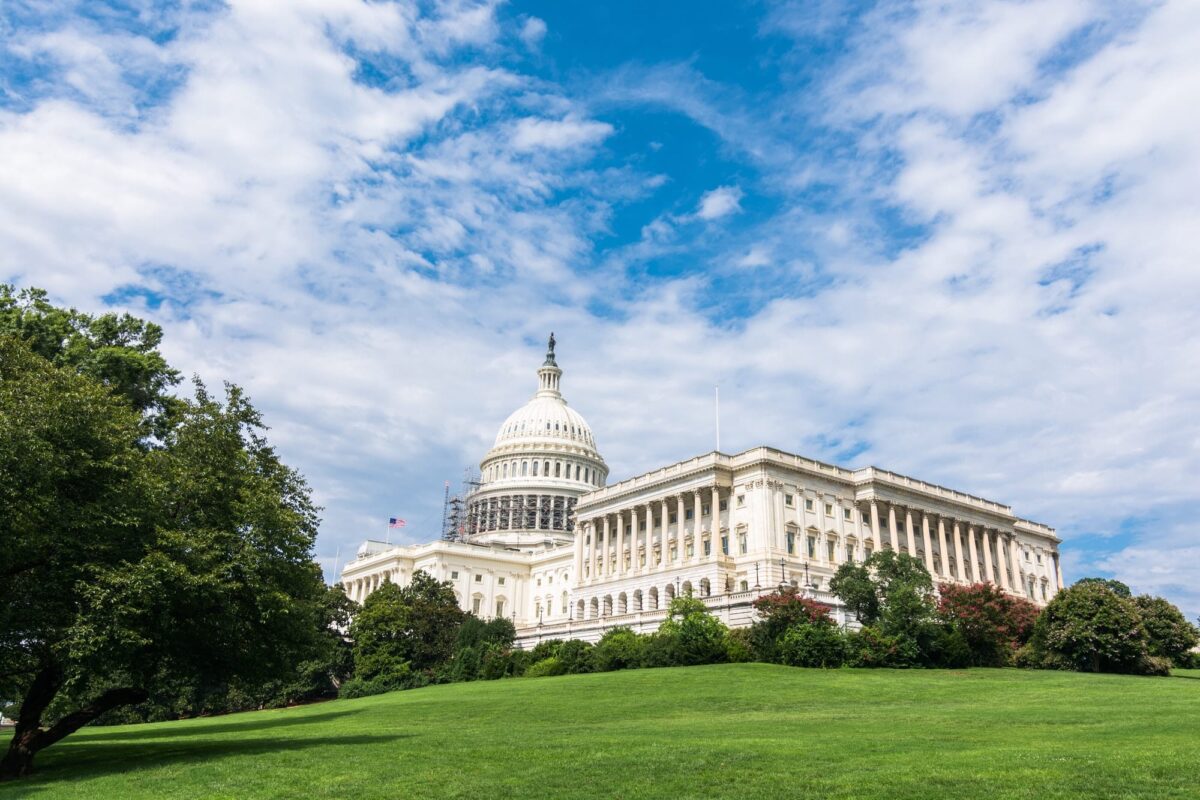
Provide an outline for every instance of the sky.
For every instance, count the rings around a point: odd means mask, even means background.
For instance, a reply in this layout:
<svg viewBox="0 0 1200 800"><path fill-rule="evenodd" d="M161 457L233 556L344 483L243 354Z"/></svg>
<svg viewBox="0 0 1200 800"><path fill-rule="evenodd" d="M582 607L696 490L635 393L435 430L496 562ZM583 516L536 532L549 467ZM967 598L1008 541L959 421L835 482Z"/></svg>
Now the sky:
<svg viewBox="0 0 1200 800"><path fill-rule="evenodd" d="M721 387L721 448L728 453L763 444L852 467L874 465L997 500L1059 531L1065 576L1110 575L1200 615L1200 42L1200 4L1193 0L904 2L527 2L300 0L68 2L6 0L0 7L0 281L48 289L54 301L90 312L126 311L162 324L169 361L209 384L239 383L262 411L283 459L306 476L324 513L316 553L329 578L365 537L383 538L389 515L408 520L392 541L425 542L440 534L444 480L456 488L488 449L503 419L531 396L549 331L556 333L565 396L590 423L614 481L714 449L713 386Z"/></svg>

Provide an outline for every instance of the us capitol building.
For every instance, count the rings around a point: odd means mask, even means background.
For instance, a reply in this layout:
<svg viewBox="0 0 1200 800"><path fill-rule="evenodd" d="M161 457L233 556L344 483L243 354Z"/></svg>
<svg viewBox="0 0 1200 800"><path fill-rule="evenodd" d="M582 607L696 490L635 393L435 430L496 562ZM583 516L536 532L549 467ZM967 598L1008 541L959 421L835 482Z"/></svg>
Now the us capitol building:
<svg viewBox="0 0 1200 800"><path fill-rule="evenodd" d="M481 481L467 500L470 513L463 540L396 546L368 539L339 577L349 597L360 602L387 580L404 586L418 569L451 584L462 608L480 617L510 616L524 647L549 638L599 639L607 629L619 625L650 633L665 619L669 600L682 594L698 597L728 626L747 626L753 621L752 600L786 583L833 607L836 620L847 625L853 619L827 588L839 564L888 548L921 558L936 582L976 583L986 581L1043 606L1063 584L1054 529L1013 515L1010 506L873 467L849 469L763 446L735 454L711 452L612 484L588 423L563 398L552 335L533 398L502 423L493 446L480 463Z"/></svg>

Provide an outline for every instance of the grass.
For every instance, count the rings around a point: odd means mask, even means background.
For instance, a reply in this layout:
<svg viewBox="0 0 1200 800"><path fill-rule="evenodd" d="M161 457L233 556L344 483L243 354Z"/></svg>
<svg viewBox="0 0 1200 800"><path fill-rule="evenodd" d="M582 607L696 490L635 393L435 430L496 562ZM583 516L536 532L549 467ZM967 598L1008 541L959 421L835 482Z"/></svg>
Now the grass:
<svg viewBox="0 0 1200 800"><path fill-rule="evenodd" d="M451 685L305 707L162 724L87 729L41 754L35 778L0 786L0 798L231 798L327 798L341 800L388 798L795 798L1198 798L1200 787L1200 671L1182 671L1177 678L1147 678L1006 670L932 671L847 670L817 671L747 664Z"/></svg>

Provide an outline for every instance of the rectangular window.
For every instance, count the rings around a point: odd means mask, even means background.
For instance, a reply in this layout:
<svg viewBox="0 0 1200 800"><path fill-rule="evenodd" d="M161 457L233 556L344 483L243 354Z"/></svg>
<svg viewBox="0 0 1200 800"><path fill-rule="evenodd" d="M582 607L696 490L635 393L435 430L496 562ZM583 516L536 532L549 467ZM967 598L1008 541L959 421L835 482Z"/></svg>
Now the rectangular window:
<svg viewBox="0 0 1200 800"><path fill-rule="evenodd" d="M721 500L719 503L719 510L724 511L728 509L728 500Z"/></svg>
<svg viewBox="0 0 1200 800"><path fill-rule="evenodd" d="M703 553L706 557L711 555L711 541L706 539L703 543Z"/></svg>
<svg viewBox="0 0 1200 800"><path fill-rule="evenodd" d="M541 578L538 578L536 584L539 588L542 584L542 582Z"/></svg>
<svg viewBox="0 0 1200 800"><path fill-rule="evenodd" d="M500 585L504 585L505 583L505 577L499 577L498 580L498 584Z"/></svg>
<svg viewBox="0 0 1200 800"><path fill-rule="evenodd" d="M478 615L480 611L481 603L481 598L477 597L473 599L472 609L474 614Z"/></svg>
<svg viewBox="0 0 1200 800"><path fill-rule="evenodd" d="M710 505L704 504L701 509L702 515L710 515Z"/></svg>
<svg viewBox="0 0 1200 800"><path fill-rule="evenodd" d="M504 613L504 605L503 601L497 601L495 613L496 617L503 617Z"/></svg>
<svg viewBox="0 0 1200 800"><path fill-rule="evenodd" d="M744 507L745 496L743 495L737 495L737 503L738 507Z"/></svg>
<svg viewBox="0 0 1200 800"><path fill-rule="evenodd" d="M851 508L843 508L843 516L845 520L852 520Z"/></svg>
<svg viewBox="0 0 1200 800"><path fill-rule="evenodd" d="M669 524L673 524L677 522L677 514L670 514L669 517Z"/></svg>
<svg viewBox="0 0 1200 800"><path fill-rule="evenodd" d="M827 502L824 506L825 516L833 516L833 505Z"/></svg>
<svg viewBox="0 0 1200 800"><path fill-rule="evenodd" d="M477 583L481 583L482 581L482 577L484 577L480 574L476 574L474 577L474 581Z"/></svg>
<svg viewBox="0 0 1200 800"><path fill-rule="evenodd" d="M809 536L807 539L807 554L809 558L815 558L816 545L816 541L815 537Z"/></svg>
<svg viewBox="0 0 1200 800"><path fill-rule="evenodd" d="M832 563L836 560L835 554L836 548L836 542L832 540L827 541L827 549L828 561Z"/></svg>
<svg viewBox="0 0 1200 800"><path fill-rule="evenodd" d="M789 507L793 505L793 495L789 494L785 494L785 505Z"/></svg>
<svg viewBox="0 0 1200 800"><path fill-rule="evenodd" d="M814 503L812 499L806 497L805 502L805 509L811 512L814 508Z"/></svg>
<svg viewBox="0 0 1200 800"><path fill-rule="evenodd" d="M729 540L728 536L721 536L721 546L723 555L729 556L730 552L729 545Z"/></svg>
<svg viewBox="0 0 1200 800"><path fill-rule="evenodd" d="M1042 556L1039 552L1036 557L1036 562L1038 565L1042 564Z"/></svg>
<svg viewBox="0 0 1200 800"><path fill-rule="evenodd" d="M786 533L786 538L787 552L790 554L794 554L795 550L795 534L790 531Z"/></svg>
<svg viewBox="0 0 1200 800"><path fill-rule="evenodd" d="M746 534L739 535L740 554L747 554L748 550L748 544Z"/></svg>
<svg viewBox="0 0 1200 800"><path fill-rule="evenodd" d="M864 546L864 559L869 559L873 551L871 546Z"/></svg>
<svg viewBox="0 0 1200 800"><path fill-rule="evenodd" d="M454 580L458 579L459 575L458 571L452 571L451 574L451 579Z"/></svg>
<svg viewBox="0 0 1200 800"><path fill-rule="evenodd" d="M694 516L693 509L686 509L685 512L685 520L692 520Z"/></svg>
<svg viewBox="0 0 1200 800"><path fill-rule="evenodd" d="M686 554L689 558L694 556L694 545L689 543L686 547Z"/></svg>

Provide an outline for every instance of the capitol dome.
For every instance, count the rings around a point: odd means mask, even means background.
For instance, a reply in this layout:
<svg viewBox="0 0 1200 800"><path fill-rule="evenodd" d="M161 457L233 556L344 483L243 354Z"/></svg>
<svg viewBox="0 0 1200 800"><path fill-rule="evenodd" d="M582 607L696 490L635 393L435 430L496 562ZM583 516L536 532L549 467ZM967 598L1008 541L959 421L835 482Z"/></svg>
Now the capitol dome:
<svg viewBox="0 0 1200 800"><path fill-rule="evenodd" d="M500 427L492 447L480 464L480 484L468 501L468 538L474 542L518 547L569 542L574 529L573 510L577 497L605 484L608 468L598 450L590 427L582 415L569 406L560 389L561 372L554 353L555 341L551 334L546 359L538 370L538 389L531 399L507 418Z"/></svg>

